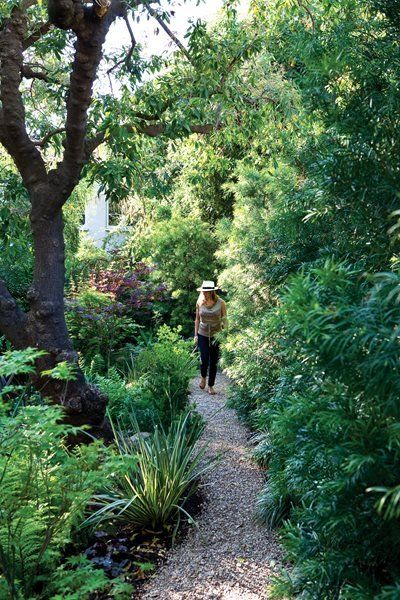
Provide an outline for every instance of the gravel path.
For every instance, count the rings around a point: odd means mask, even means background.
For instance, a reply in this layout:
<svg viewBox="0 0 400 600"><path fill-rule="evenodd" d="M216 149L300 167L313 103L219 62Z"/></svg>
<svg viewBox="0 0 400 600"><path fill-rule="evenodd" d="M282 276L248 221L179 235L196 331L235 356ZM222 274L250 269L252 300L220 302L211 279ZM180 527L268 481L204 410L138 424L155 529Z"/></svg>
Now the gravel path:
<svg viewBox="0 0 400 600"><path fill-rule="evenodd" d="M207 502L205 509L198 519L198 528L193 528L181 545L171 552L168 559L155 576L143 589L143 599L176 600L258 600L268 598L268 585L272 575L277 574L281 553L275 536L253 521L254 502L264 482L263 474L248 457L247 441L248 431L238 421L233 410L224 407L227 378L219 373L216 386L219 394L212 396L198 389L198 380L193 383L192 399L208 424L202 439L209 444L208 452L211 456L223 452L222 462L215 469L205 475Z"/></svg>

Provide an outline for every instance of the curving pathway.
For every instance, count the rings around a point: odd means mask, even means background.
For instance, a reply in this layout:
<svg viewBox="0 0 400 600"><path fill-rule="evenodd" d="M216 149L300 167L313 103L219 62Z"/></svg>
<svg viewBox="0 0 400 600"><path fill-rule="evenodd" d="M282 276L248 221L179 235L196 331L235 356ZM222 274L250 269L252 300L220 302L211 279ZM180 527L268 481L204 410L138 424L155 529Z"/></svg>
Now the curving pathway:
<svg viewBox="0 0 400 600"><path fill-rule="evenodd" d="M214 455L223 452L222 462L215 469L205 475L204 482L206 486L207 504L198 520L198 528L193 528L182 544L171 552L166 562L151 581L144 586L141 598L148 600L257 600L269 598L268 587L272 576L277 574L281 553L275 535L253 521L253 513L255 500L264 483L263 473L248 457L248 430L239 423L233 410L224 407L227 378L219 373L216 388L219 393L214 397L198 389L197 379L193 384L192 399L207 422L203 440L209 444L208 453Z"/></svg>

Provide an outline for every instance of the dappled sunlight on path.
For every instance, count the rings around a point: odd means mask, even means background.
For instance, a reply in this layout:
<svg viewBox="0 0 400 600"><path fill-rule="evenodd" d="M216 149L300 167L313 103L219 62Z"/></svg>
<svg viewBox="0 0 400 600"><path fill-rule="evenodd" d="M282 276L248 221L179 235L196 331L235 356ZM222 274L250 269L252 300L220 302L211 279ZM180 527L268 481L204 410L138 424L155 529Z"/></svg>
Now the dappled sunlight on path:
<svg viewBox="0 0 400 600"><path fill-rule="evenodd" d="M208 502L198 521L198 528L194 528L180 546L171 552L169 559L155 576L144 588L142 597L146 599L175 600L258 600L268 598L268 586L272 576L277 574L280 558L280 550L276 540L276 536L254 522L253 515L255 500L263 485L264 479L262 472L249 458L247 442L248 432L238 421L233 410L225 408L227 378L220 374L217 381L218 395L211 396L197 388L197 379L193 384L192 399L208 424L202 439L208 443L208 455L222 454L222 460L213 471L206 474L204 482Z"/></svg>

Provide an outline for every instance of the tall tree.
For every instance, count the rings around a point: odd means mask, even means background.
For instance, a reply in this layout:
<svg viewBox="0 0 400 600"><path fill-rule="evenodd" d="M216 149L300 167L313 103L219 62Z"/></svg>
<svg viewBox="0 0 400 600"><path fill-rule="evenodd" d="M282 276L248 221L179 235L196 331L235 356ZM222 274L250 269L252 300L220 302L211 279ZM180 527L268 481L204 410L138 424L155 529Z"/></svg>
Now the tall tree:
<svg viewBox="0 0 400 600"><path fill-rule="evenodd" d="M115 178L126 179L140 152L140 136L177 136L209 132L225 123L224 108L230 103L237 111L238 99L227 92L229 79L235 80L241 61L257 49L260 39L248 38L246 27L239 24L234 11L228 10L226 16L229 26L225 35L211 36L201 24L193 28L187 51L169 30L167 14L153 8L149 2L133 0L129 4L122 0L95 0L91 3L80 0L48 0L47 4L34 0L3 0L0 28L0 142L12 158L24 184L30 203L30 221L34 250L34 270L27 299L29 310L23 311L2 281L0 281L0 332L17 348L33 346L46 350L47 354L38 361L36 383L48 397L59 403L61 396L70 422L76 425L89 424L94 430L102 427L107 398L86 382L83 373L77 368L77 378L68 384L67 392L62 394L59 382L42 377L41 373L63 360L77 365L77 358L65 323L64 304L65 256L62 209L88 165L93 164L94 151L104 142L108 141L113 153L126 167L110 162L97 160L97 174L112 184ZM172 67L157 83L138 84L144 67L137 51L128 11L147 10L171 36L179 51ZM99 71L105 39L111 25L118 18L124 19L130 32L131 46L123 50L119 60L116 56L107 74L119 77L118 94L94 93L94 84ZM153 70L160 64L150 60Z"/></svg>

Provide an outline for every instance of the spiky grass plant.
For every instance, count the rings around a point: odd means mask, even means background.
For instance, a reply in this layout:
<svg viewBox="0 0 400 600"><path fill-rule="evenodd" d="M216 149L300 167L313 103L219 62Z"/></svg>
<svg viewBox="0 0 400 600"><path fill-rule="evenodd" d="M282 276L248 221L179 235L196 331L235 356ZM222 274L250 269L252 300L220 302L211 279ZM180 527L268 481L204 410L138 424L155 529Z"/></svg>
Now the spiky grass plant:
<svg viewBox="0 0 400 600"><path fill-rule="evenodd" d="M130 438L126 438L121 430L115 427L116 450L119 461L117 472L104 492L94 497L97 511L87 519L86 523L121 521L137 529L159 530L179 519L182 512L190 517L183 506L197 489L200 476L212 467L213 461L205 459L206 446L199 447L197 443L205 426L192 413L186 412L173 422L167 432L160 427L156 427L154 433L147 437L141 435L136 422L132 419L132 429L136 434Z"/></svg>

